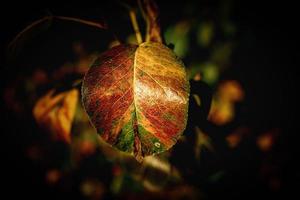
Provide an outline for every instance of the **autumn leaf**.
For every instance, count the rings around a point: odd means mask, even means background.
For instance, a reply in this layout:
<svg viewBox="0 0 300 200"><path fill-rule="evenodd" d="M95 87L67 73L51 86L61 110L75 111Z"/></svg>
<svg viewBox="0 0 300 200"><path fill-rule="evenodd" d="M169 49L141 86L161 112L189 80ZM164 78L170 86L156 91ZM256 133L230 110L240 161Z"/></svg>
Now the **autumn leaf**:
<svg viewBox="0 0 300 200"><path fill-rule="evenodd" d="M228 145L228 147L233 149L239 146L242 141L243 140L248 136L250 131L249 128L245 127L238 127L237 129L228 135L227 135L225 139Z"/></svg>
<svg viewBox="0 0 300 200"><path fill-rule="evenodd" d="M277 138L279 130L277 129L273 129L268 131L267 132L262 134L258 136L256 143L259 149L264 152L268 152L271 151Z"/></svg>
<svg viewBox="0 0 300 200"><path fill-rule="evenodd" d="M75 112L76 105L78 100L78 94L79 96L78 90L74 89L54 95L54 90L49 91L49 92L38 100L33 109L33 115L36 120L38 124L45 128L52 133L55 139L62 140L68 142L71 140L70 136L71 128Z"/></svg>
<svg viewBox="0 0 300 200"><path fill-rule="evenodd" d="M224 125L232 121L234 117L235 113L235 103L242 101L244 97L244 92L241 86L238 81L232 80L227 80L220 84L218 88L217 93L213 99L212 104L212 106L209 115L209 120L216 124L217 125Z"/></svg>
<svg viewBox="0 0 300 200"><path fill-rule="evenodd" d="M60 171L56 169L52 169L48 171L47 170L45 178L47 183L51 185L53 185L57 183L61 177L62 175Z"/></svg>
<svg viewBox="0 0 300 200"><path fill-rule="evenodd" d="M119 45L101 54L84 77L82 89L83 104L93 124L102 138L107 142L120 150L134 154L137 160L141 161L144 156L160 153L172 147L185 129L187 119L187 115L189 94L189 83L187 79L185 69L183 64L172 51L162 44L153 42L147 42L140 45Z"/></svg>

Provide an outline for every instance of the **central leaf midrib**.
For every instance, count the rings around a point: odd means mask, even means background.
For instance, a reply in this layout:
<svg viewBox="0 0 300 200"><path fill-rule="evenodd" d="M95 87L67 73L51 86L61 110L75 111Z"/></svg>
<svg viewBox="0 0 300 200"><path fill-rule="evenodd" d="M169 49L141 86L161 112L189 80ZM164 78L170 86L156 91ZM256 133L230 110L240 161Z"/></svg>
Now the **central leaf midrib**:
<svg viewBox="0 0 300 200"><path fill-rule="evenodd" d="M135 119L133 120L134 138L134 154L137 153L136 158L140 157L138 156L143 156L142 153L143 155L142 149L139 149L137 144L136 146L136 139L135 139L137 136L137 140L138 138L140 145L139 143L140 148L142 144L141 143L138 133L139 132L138 127L139 124L138 119L137 105L136 94L136 70L137 54L139 47L139 45L136 50L134 55L133 70L133 99L134 105ZM135 151L137 150L138 152Z"/></svg>
<svg viewBox="0 0 300 200"><path fill-rule="evenodd" d="M139 47L139 45L134 53L133 71L133 99L134 103L135 117L136 122L138 123L137 118L137 112L136 107L137 109L136 94L136 60L137 54Z"/></svg>

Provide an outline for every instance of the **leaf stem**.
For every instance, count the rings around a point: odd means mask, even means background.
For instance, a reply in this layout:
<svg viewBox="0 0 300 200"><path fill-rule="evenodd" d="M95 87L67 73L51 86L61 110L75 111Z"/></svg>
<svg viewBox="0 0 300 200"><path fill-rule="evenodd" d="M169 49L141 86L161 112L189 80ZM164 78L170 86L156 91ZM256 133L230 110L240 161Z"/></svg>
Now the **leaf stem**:
<svg viewBox="0 0 300 200"><path fill-rule="evenodd" d="M128 11L130 12L129 13L132 25L135 32L136 37L138 44L141 44L143 42L140 30L139 29L138 23L137 22L136 15L133 9L132 9Z"/></svg>
<svg viewBox="0 0 300 200"><path fill-rule="evenodd" d="M150 34L149 36L150 28L150 21L146 13L142 3L141 0L138 0L138 2L139 8L146 23L146 33L145 40L146 42L150 41Z"/></svg>

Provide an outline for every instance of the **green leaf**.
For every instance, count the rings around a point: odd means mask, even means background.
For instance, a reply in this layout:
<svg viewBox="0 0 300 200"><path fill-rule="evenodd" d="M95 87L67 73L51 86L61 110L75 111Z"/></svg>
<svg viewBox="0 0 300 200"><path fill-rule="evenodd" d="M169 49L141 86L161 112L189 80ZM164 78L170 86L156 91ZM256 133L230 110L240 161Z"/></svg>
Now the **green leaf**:
<svg viewBox="0 0 300 200"><path fill-rule="evenodd" d="M168 44L170 43L174 44L174 51L176 54L177 55L182 58L186 56L189 49L189 34L191 27L191 23L187 21L182 21L173 26L169 27L166 31L165 33L165 37L166 41Z"/></svg>
<svg viewBox="0 0 300 200"><path fill-rule="evenodd" d="M211 43L212 39L214 35L214 24L210 22L204 22L206 23L202 23L198 28L197 35L197 41L200 46L204 47L208 47Z"/></svg>
<svg viewBox="0 0 300 200"><path fill-rule="evenodd" d="M202 70L203 76L203 81L210 85L212 85L216 83L219 77L220 70L219 70L218 66L212 63L205 63Z"/></svg>

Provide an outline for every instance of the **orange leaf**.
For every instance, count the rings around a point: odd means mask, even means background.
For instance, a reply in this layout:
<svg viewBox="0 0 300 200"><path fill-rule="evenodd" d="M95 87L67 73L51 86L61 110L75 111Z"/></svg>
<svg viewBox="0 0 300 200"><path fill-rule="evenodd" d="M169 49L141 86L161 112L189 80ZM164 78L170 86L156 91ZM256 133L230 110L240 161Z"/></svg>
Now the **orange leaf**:
<svg viewBox="0 0 300 200"><path fill-rule="evenodd" d="M209 120L218 125L224 125L230 122L234 119L235 111L235 103L243 100L244 96L244 92L241 86L238 81L232 80L227 80L223 82L222 82L218 88L216 95L213 99L212 106L209 115Z"/></svg>
<svg viewBox="0 0 300 200"><path fill-rule="evenodd" d="M271 150L274 145L276 138L278 134L278 129L274 129L267 132L262 134L263 135L258 136L257 141L257 145L260 150L264 152L267 152Z"/></svg>
<svg viewBox="0 0 300 200"><path fill-rule="evenodd" d="M230 149L231 148L236 148L241 142L243 138L244 140L244 137L248 135L250 130L248 128L244 127L241 127L237 128L234 132L225 137L227 143Z"/></svg>
<svg viewBox="0 0 300 200"><path fill-rule="evenodd" d="M53 184L57 183L61 177L61 173L60 171L56 169L53 169L46 172L46 181L47 183L52 185Z"/></svg>
<svg viewBox="0 0 300 200"><path fill-rule="evenodd" d="M237 133L233 133L231 134L226 137L226 142L227 140L228 145L230 148L234 148L238 146L241 141L242 137L243 136Z"/></svg>
<svg viewBox="0 0 300 200"><path fill-rule="evenodd" d="M222 100L226 100L232 102L237 102L243 100L244 96L244 92L239 82L238 82L234 80L229 80L222 82L218 89L218 94Z"/></svg>
<svg viewBox="0 0 300 200"><path fill-rule="evenodd" d="M38 124L42 126L52 133L55 139L64 140L62 141L70 142L70 135L72 123L74 116L79 93L75 88L66 92L60 93L53 96L55 90L51 90L45 95L38 100L33 109L33 114Z"/></svg>

